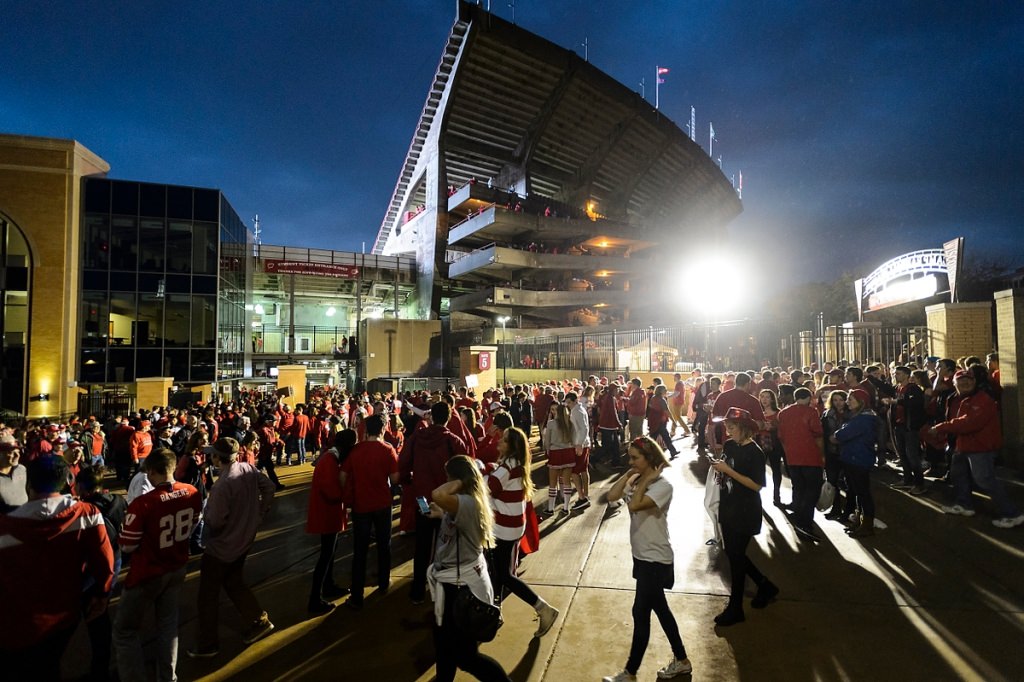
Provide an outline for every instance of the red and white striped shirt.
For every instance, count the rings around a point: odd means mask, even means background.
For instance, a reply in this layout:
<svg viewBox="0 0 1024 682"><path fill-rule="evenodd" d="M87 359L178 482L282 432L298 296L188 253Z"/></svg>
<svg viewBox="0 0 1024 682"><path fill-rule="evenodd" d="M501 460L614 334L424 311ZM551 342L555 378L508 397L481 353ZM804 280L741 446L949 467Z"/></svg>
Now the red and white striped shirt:
<svg viewBox="0 0 1024 682"><path fill-rule="evenodd" d="M526 504L523 480L524 470L522 466L517 466L510 469L507 464L492 465L488 465L489 472L486 481L491 493L491 503L494 516L494 535L497 540L516 541L522 537L525 529L525 516Z"/></svg>

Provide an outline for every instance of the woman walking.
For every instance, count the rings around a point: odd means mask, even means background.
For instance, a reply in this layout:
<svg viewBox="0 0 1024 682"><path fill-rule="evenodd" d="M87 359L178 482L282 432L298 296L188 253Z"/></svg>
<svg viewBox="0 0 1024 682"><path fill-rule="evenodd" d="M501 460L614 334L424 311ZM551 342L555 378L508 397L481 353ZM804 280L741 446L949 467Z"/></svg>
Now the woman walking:
<svg viewBox="0 0 1024 682"><path fill-rule="evenodd" d="M630 515L630 541L633 560L633 576L637 583L632 612L634 624L630 652L624 669L615 675L604 677L602 682L631 682L635 680L650 639L650 617L653 610L672 647L673 659L657 673L658 679L668 679L693 672L675 620L663 591L672 587L674 580L674 556L668 529L668 512L674 489L662 472L669 464L662 449L649 436L633 439L628 449L629 471L614 484L608 494L608 502L625 499Z"/></svg>
<svg viewBox="0 0 1024 682"><path fill-rule="evenodd" d="M878 431L878 418L870 408L870 395L863 389L855 389L849 392L848 403L851 415L848 421L837 429L830 440L840 447L840 459L848 487L847 510L858 512L848 532L851 537L859 538L873 535L875 510L870 485L870 473L875 461L875 447Z"/></svg>
<svg viewBox="0 0 1024 682"><path fill-rule="evenodd" d="M548 497L548 506L542 513L555 514L557 495L561 487L563 498L563 514L568 515L570 511L570 501L572 494L572 470L576 463L576 458L573 437L574 433L567 406L563 403L552 403L543 438L546 451L549 472Z"/></svg>
<svg viewBox="0 0 1024 682"><path fill-rule="evenodd" d="M774 505L781 508L783 505L781 501L781 487L783 475L783 451L778 436L778 420L779 406L775 392L770 389L764 389L759 392L758 396L765 418L765 428L758 433L758 441L762 451L766 454L773 478L773 501Z"/></svg>
<svg viewBox="0 0 1024 682"><path fill-rule="evenodd" d="M498 443L499 458L497 464L488 465L489 473L484 478L491 495L491 506L493 511L495 544L488 554L488 564L496 602L499 606L504 598L506 588L534 609L540 622L534 637L541 637L549 631L560 613L517 577L516 570L518 566L520 542L526 527L526 506L533 494L534 488L530 475L531 467L531 456L526 434L520 429L514 427L505 431Z"/></svg>
<svg viewBox="0 0 1024 682"><path fill-rule="evenodd" d="M761 531L762 517L760 490L765 484L765 456L754 439L759 427L749 412L740 408L730 408L724 416L715 418L715 422L723 422L729 439L724 444L723 457L713 461L712 468L728 477L722 490L719 511L724 551L730 562L731 586L729 602L725 610L714 619L717 625L725 627L744 621L743 603L746 578L750 577L757 586L757 592L751 603L754 608L763 608L776 597L779 591L756 567L746 554L751 539Z"/></svg>
<svg viewBox="0 0 1024 682"><path fill-rule="evenodd" d="M647 418L650 437L655 440L660 437L664 446L670 453L670 460L678 457L678 452L673 443L667 427L672 416L666 399L667 387L663 384L659 384L655 389L654 393L649 402L647 410Z"/></svg>
<svg viewBox="0 0 1024 682"><path fill-rule="evenodd" d="M434 601L436 670L435 679L439 682L453 682L458 668L485 682L510 682L509 678L498 662L478 652L478 641L455 625L454 608L460 584L468 587L476 598L487 604L493 603L494 595L484 556L484 549L494 546L493 516L481 476L472 460L464 455L456 455L448 460L445 466L449 481L433 490L430 516L441 520L435 551L434 562L428 574L428 584Z"/></svg>
<svg viewBox="0 0 1024 682"><path fill-rule="evenodd" d="M833 441L832 436L850 417L847 401L847 392L840 390L833 390L829 395L827 408L821 418L823 433L825 461L824 470L826 481L834 487L835 491L833 506L825 517L830 520L840 520L843 515L843 501L839 488L841 472L840 449L838 441Z"/></svg>

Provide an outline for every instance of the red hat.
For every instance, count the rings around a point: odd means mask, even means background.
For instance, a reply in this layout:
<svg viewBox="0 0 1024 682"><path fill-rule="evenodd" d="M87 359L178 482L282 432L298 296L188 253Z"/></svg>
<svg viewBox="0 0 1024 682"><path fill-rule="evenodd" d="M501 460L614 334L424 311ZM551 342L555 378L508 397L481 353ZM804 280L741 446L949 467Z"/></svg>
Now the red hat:
<svg viewBox="0 0 1024 682"><path fill-rule="evenodd" d="M953 375L953 380L956 381L962 378L967 378L975 381L975 377L972 372L965 370L959 370Z"/></svg>
<svg viewBox="0 0 1024 682"><path fill-rule="evenodd" d="M736 407L730 407L725 415L713 417L712 422L719 423L729 421L736 421L744 423L754 430L758 429L757 422L754 420L749 411Z"/></svg>
<svg viewBox="0 0 1024 682"><path fill-rule="evenodd" d="M54 433L58 432L61 428L56 424L49 424L47 428L48 432Z"/></svg>
<svg viewBox="0 0 1024 682"><path fill-rule="evenodd" d="M849 391L849 397L854 398L863 406L869 407L871 405L871 401L869 393L865 389L857 388Z"/></svg>

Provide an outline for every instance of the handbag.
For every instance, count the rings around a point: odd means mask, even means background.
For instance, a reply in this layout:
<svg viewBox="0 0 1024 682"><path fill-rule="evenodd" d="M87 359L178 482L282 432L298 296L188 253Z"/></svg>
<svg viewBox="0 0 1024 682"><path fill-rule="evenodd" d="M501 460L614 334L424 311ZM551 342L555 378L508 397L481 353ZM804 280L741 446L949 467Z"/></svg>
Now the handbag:
<svg viewBox="0 0 1024 682"><path fill-rule="evenodd" d="M824 512L828 510L832 507L835 500L836 491L834 486L826 480L823 482L820 494L816 506L817 510Z"/></svg>
<svg viewBox="0 0 1024 682"><path fill-rule="evenodd" d="M460 534L456 529L457 557L457 588L453 610L455 626L461 633L477 642L490 642L495 638L498 631L503 624L503 620L500 608L492 604L485 603L475 596L469 586L461 583Z"/></svg>

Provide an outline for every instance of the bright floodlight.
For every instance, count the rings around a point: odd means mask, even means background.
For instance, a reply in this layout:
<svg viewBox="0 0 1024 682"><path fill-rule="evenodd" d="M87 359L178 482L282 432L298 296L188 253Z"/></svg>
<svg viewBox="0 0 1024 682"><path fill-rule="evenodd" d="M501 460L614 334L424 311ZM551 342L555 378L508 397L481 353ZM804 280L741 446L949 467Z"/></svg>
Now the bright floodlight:
<svg viewBox="0 0 1024 682"><path fill-rule="evenodd" d="M335 307L331 306L325 311L325 315L329 317L333 316L337 313Z"/></svg>
<svg viewBox="0 0 1024 682"><path fill-rule="evenodd" d="M260 304L256 304L254 308L254 312L257 314L262 315L264 314L264 307Z"/></svg>
<svg viewBox="0 0 1024 682"><path fill-rule="evenodd" d="M502 316L498 317L498 322L504 326L511 318L508 316Z"/></svg>
<svg viewBox="0 0 1024 682"><path fill-rule="evenodd" d="M745 295L750 296L746 262L738 252L710 251L695 254L684 258L682 267L674 275L671 288L672 298L688 312L696 316L722 317L736 312L742 302Z"/></svg>

